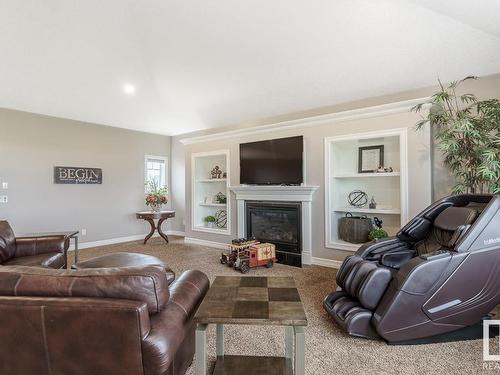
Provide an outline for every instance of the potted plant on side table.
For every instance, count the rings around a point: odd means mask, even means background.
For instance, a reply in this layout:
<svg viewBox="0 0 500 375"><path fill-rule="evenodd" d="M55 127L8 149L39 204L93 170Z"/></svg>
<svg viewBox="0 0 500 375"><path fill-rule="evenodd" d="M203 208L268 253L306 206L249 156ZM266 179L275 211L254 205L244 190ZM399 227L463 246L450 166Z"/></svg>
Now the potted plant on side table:
<svg viewBox="0 0 500 375"><path fill-rule="evenodd" d="M147 182L147 193L145 197L145 204L150 207L153 212L160 212L162 205L164 205L169 201L167 196L168 190L166 186L159 186L155 180L151 180Z"/></svg>

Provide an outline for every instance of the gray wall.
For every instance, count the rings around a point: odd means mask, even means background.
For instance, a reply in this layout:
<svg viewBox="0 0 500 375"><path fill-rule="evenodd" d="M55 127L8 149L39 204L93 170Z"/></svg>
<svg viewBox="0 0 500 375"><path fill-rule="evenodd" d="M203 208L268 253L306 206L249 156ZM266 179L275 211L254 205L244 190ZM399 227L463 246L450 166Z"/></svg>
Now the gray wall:
<svg viewBox="0 0 500 375"><path fill-rule="evenodd" d="M0 218L8 219L17 234L35 231L51 231L87 228L87 236L81 238L82 243L148 233L148 224L135 219L134 212L144 209L144 158L146 154L170 156L170 137L156 135L22 112L0 109L0 182L9 182L9 190L2 190L0 184L0 195L8 195L9 203L0 205ZM55 165L70 166L97 167L103 169L103 185L59 185L53 183L53 169Z"/></svg>
<svg viewBox="0 0 500 375"><path fill-rule="evenodd" d="M172 160L185 160L186 168L172 168L172 179L178 181L178 189L174 190L177 213L184 212L184 221L178 213L174 229L181 231L186 231L186 235L210 241L227 242L228 236L211 235L206 233L190 231L190 154L195 152L229 148L231 152L232 179L231 185L239 184L238 177L237 143L289 135L305 134L307 146L307 183L320 185L321 189L317 193L313 204L314 216L313 256L335 259L341 259L349 253L324 248L324 186L323 178L322 139L327 136L371 129L371 125L356 124L352 127L345 124L336 129L332 127L318 128L314 130L272 133L264 136L235 139L192 145L184 147L178 142L183 138L211 134L223 131L243 128L318 115L343 111L429 96L436 91L437 87L424 88L327 107L270 118L251 123L243 123L230 127L201 131L172 138ZM443 165L441 153L433 143L422 139L423 135L412 131L417 119L417 115L410 115L405 120L397 119L384 124L388 127L409 127L410 141L410 172L413 176L410 181L410 215L415 213L423 206L430 195L434 200L449 194L454 182L449 173ZM469 82L463 87L463 91L475 93L482 99L493 98L500 98L500 73ZM430 177L426 174L422 175L421 165L430 162ZM235 204L233 200L232 237L236 232ZM178 206L185 201L185 207Z"/></svg>
<svg viewBox="0 0 500 375"><path fill-rule="evenodd" d="M226 243L237 235L236 209L236 201L233 193L231 197L231 235L212 234L191 230L191 203L189 198L191 194L191 153L226 149L230 149L231 181L232 186L239 185L239 144L253 141L299 135L303 135L305 143L306 177L307 185L315 185L320 186L313 197L312 208L312 256L326 259L341 260L351 252L325 248L325 194L324 171L324 138L326 137L394 128L408 128L409 194L409 217L415 215L429 204L431 199L430 135L428 131L415 132L412 128L419 116L413 113L406 112L365 119L352 120L344 122L285 130L280 130L267 133L193 144L185 146L185 160L186 164L185 173L186 184L184 190L186 195L185 224L186 237L190 237L200 239L222 243Z"/></svg>

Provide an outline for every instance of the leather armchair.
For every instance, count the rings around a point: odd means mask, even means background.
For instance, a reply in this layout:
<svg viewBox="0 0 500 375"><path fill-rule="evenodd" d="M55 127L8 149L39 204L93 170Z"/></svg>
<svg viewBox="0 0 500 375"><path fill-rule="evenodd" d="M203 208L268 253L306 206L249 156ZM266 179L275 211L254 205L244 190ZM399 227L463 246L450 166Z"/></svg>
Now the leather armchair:
<svg viewBox="0 0 500 375"><path fill-rule="evenodd" d="M0 351L0 369L3 374L114 374L177 375L184 374L191 363L194 353L194 315L209 287L209 280L202 272L193 270L185 272L169 286L164 267L159 266L72 270L59 270L20 266L10 267L0 267L0 314L5 324L0 325L0 347L10 349ZM12 353L23 353L21 358Z"/></svg>
<svg viewBox="0 0 500 375"><path fill-rule="evenodd" d="M52 235L33 237L16 237L12 229L7 221L0 221L0 265L15 265L36 266L50 268L65 268L67 263L67 251L69 247L69 240L66 236L60 235Z"/></svg>

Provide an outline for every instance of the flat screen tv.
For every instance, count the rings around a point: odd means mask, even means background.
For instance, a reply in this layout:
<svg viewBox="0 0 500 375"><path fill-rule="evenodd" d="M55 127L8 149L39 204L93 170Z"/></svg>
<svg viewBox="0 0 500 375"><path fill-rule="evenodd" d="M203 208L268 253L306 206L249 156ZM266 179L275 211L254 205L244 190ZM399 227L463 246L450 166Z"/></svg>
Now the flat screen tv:
<svg viewBox="0 0 500 375"><path fill-rule="evenodd" d="M300 185L303 181L303 136L293 137L276 139L256 142L240 144L240 184L269 185Z"/></svg>

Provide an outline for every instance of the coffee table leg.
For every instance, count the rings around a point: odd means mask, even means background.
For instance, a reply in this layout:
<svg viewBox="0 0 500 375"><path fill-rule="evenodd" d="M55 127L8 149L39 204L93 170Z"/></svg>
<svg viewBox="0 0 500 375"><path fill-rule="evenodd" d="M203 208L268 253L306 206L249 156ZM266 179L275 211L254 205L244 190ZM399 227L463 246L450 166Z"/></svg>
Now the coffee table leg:
<svg viewBox="0 0 500 375"><path fill-rule="evenodd" d="M224 356L224 325L222 324L217 324L216 329L216 353L218 357L220 356Z"/></svg>
<svg viewBox="0 0 500 375"><path fill-rule="evenodd" d="M285 329L285 357L288 359L293 360L293 356L294 336L294 331L293 326L286 326Z"/></svg>
<svg viewBox="0 0 500 375"><path fill-rule="evenodd" d="M297 375L305 375L305 337L304 328L300 326L295 326L297 327L293 327L294 331L295 340L295 353L294 374Z"/></svg>
<svg viewBox="0 0 500 375"><path fill-rule="evenodd" d="M144 244L146 244L149 239L151 238L154 233L156 228L155 225L154 220L150 219L146 219L147 223L148 221L151 227L150 233L146 236L144 240Z"/></svg>
<svg viewBox="0 0 500 375"><path fill-rule="evenodd" d="M195 339L195 355L196 359L195 366L195 375L206 375L207 370L206 351L206 333L207 325L203 324L198 324L196 328Z"/></svg>

